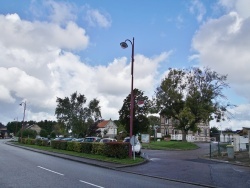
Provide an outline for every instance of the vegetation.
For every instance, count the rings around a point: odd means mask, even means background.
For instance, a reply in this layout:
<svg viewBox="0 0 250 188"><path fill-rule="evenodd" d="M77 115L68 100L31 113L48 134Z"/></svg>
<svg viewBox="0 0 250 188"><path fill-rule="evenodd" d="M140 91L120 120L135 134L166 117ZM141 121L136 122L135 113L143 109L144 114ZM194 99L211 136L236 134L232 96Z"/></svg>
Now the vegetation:
<svg viewBox="0 0 250 188"><path fill-rule="evenodd" d="M101 114L100 110L99 101L96 99L91 100L86 108L84 106L87 100L84 95L76 93L75 91L70 97L66 97L62 99L58 97L56 101L57 102L57 106L55 110L55 114L58 120L59 125L64 129L67 134L70 130L74 134L80 134L86 135L91 125L95 122L101 118Z"/></svg>
<svg viewBox="0 0 250 188"><path fill-rule="evenodd" d="M147 116L149 112L150 106L150 102L147 96L144 95L143 91L139 90L135 88L133 91L134 100L133 101L134 105L133 114L133 135L135 135L139 133L143 133L148 132L149 124L149 122ZM126 132L130 133L130 112L131 98L131 94L130 94L124 99L123 104L123 105L119 112L119 119L120 123L124 125L125 127ZM144 104L142 105L141 106L141 101Z"/></svg>
<svg viewBox="0 0 250 188"><path fill-rule="evenodd" d="M189 130L194 131L198 131L198 124L202 123L206 123L214 119L218 122L225 120L227 112L227 108L232 105L228 104L224 105L223 103L218 100L226 98L221 91L229 85L226 82L227 76L219 74L207 68L203 70L196 68L192 68L190 69L170 69L166 77L162 82L160 86L156 89L155 106L154 110L169 119L173 119L173 121L175 128L181 130L183 135L183 141L186 141L186 136Z"/></svg>
<svg viewBox="0 0 250 188"><path fill-rule="evenodd" d="M165 150L174 150L172 149L179 150L189 150L196 149L199 147L195 144L190 142L176 141L158 141L151 141L151 142L147 144L145 143L142 144L143 148L148 149Z"/></svg>

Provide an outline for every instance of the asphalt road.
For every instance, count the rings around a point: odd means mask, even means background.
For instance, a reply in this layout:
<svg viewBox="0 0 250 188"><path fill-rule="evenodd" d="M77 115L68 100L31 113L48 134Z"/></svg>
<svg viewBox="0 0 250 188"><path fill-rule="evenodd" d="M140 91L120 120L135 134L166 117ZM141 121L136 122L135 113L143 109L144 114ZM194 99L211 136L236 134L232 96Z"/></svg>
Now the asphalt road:
<svg viewBox="0 0 250 188"><path fill-rule="evenodd" d="M111 188L113 187L117 188L138 187L149 188L153 187L162 188L170 187L177 188L181 187L185 188L194 187L202 187L189 184L166 180L163 178L156 178L134 173L128 173L123 171L98 167L52 156L19 148L4 144L4 140L0 140L0 188L30 188L39 187L68 188L75 187L73 188L82 187L99 187L97 188L107 187Z"/></svg>
<svg viewBox="0 0 250 188"><path fill-rule="evenodd" d="M231 164L218 162L201 158L201 157L209 153L209 143L199 143L200 148L196 150L186 151L173 151L151 150L143 150L149 162L140 166L128 167L122 169L136 173L141 173L145 175L161 177L168 179L205 185L217 187L234 188L250 188L250 168L248 167L233 165Z"/></svg>

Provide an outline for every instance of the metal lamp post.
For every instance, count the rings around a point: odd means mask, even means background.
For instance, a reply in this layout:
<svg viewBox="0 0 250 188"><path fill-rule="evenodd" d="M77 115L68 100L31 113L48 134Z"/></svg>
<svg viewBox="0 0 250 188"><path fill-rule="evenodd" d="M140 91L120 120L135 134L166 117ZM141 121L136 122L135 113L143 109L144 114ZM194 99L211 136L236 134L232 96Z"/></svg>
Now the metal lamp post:
<svg viewBox="0 0 250 188"><path fill-rule="evenodd" d="M26 104L26 100L25 102L21 102L20 105L23 106L24 106L23 117L22 125L21 134L21 139L22 141L23 133L24 122L25 116Z"/></svg>
<svg viewBox="0 0 250 188"><path fill-rule="evenodd" d="M128 47L128 44L125 42L130 42L132 46L131 65L131 98L130 105L131 103L130 108L130 138L132 138L133 132L133 115L134 103L133 86L133 77L134 55L134 36L132 41L128 39L127 39L123 42L120 43L120 46L124 49ZM129 150L129 157L132 158L132 148L130 145Z"/></svg>

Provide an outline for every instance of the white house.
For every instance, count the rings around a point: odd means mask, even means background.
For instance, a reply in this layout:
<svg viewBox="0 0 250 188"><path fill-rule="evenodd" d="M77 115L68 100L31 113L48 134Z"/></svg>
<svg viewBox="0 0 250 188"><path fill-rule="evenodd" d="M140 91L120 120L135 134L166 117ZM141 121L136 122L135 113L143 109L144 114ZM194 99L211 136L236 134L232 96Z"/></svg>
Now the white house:
<svg viewBox="0 0 250 188"><path fill-rule="evenodd" d="M114 138L117 134L117 126L111 119L109 120L104 120L97 125L98 128L97 131L100 131L102 137L107 136L107 137Z"/></svg>

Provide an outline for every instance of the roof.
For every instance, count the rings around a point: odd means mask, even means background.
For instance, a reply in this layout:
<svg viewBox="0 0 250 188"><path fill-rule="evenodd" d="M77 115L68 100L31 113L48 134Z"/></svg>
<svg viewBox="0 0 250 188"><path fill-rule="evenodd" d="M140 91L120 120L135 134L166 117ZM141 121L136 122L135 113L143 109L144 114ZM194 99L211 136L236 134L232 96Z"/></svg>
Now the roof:
<svg viewBox="0 0 250 188"><path fill-rule="evenodd" d="M99 128L105 128L107 124L108 124L110 120L105 120L101 122L96 126Z"/></svg>

